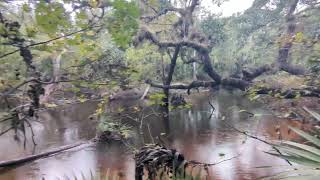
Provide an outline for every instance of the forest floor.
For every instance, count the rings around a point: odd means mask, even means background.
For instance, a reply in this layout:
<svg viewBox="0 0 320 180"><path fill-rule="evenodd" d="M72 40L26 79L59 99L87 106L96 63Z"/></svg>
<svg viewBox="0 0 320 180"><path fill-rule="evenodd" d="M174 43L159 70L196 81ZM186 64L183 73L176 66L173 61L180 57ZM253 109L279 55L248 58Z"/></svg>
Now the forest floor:
<svg viewBox="0 0 320 180"><path fill-rule="evenodd" d="M261 102L267 105L267 107L277 114L285 118L297 120L311 120L314 118L306 110L306 108L312 110L316 112L320 112L320 98L314 97L303 97L299 96L294 98L284 98L280 96L260 95L257 101ZM296 76L290 75L286 73L278 73L280 74L263 76L262 78L257 80L258 81L254 84L258 84L270 87L283 89L283 90L303 88L307 86L319 86L320 84L319 79L311 79L310 77L302 76Z"/></svg>

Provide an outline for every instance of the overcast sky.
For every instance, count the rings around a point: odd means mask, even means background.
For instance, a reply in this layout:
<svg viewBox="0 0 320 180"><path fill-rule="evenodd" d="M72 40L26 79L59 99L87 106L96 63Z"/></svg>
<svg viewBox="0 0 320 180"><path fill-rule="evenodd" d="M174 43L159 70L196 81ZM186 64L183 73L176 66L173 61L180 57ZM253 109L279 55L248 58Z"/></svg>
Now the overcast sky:
<svg viewBox="0 0 320 180"><path fill-rule="evenodd" d="M254 0L230 0L227 2L223 3L220 7L216 6L213 6L212 0L202 0L202 6L205 7L212 12L216 13L214 14L221 13L222 13L222 16L230 16L235 13L242 12L249 8L252 4Z"/></svg>

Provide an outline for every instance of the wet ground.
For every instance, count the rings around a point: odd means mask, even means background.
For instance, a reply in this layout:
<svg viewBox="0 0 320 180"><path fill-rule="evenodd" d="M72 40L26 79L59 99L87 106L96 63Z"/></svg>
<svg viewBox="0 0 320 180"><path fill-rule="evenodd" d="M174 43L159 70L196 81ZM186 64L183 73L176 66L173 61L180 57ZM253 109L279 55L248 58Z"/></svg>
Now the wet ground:
<svg viewBox="0 0 320 180"><path fill-rule="evenodd" d="M215 94L205 93L195 94L187 99L192 103L192 108L171 110L169 123L165 123L161 117L153 114L158 109L149 107L143 108L143 115L139 110L142 105L134 101L112 102L106 110L114 112L121 109L121 120L132 127L133 133L133 146L138 147L145 143L150 143L157 140L159 136L171 147L175 148L189 160L195 160L208 163L212 163L235 157L229 160L209 168L210 179L236 180L241 179L255 179L265 176L269 176L288 169L288 164L283 160L269 155L263 152L270 150L269 146L256 140L246 138L245 136L231 129L226 124L231 125L239 129L247 131L254 135L267 140L285 139L294 140L299 140L298 136L288 130L288 125L304 129L308 128L309 124L298 121L290 121L276 118L271 111L266 110L265 105L251 102L239 94L222 91ZM135 164L131 154L126 146L115 143L73 149L51 157L45 158L17 167L0 170L0 180L50 179L90 179L100 177L105 180L107 176L130 180L134 179ZM34 149L30 137L25 150L22 142L15 141L10 133L0 137L0 160L7 160L47 150L54 147L92 139L95 135L96 121L88 117L96 111L97 102L87 102L82 104L70 105L40 113L40 122L33 123L36 136L35 138L38 145ZM143 126L134 121L136 117L144 117ZM246 110L256 115L252 117L242 110ZM215 109L211 116L212 108L209 104L209 99ZM132 113L132 109L136 109L138 113ZM114 116L114 120L119 120L119 116Z"/></svg>

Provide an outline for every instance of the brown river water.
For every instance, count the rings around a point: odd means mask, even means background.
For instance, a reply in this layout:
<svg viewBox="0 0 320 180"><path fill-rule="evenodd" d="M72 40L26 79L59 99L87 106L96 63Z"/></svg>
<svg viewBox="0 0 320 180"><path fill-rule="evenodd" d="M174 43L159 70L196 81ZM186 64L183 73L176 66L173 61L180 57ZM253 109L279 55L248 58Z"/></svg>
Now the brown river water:
<svg viewBox="0 0 320 180"><path fill-rule="evenodd" d="M309 124L304 124L298 121L290 121L277 118L261 104L251 102L239 94L221 91L213 95L209 93L194 94L187 99L193 104L191 109L180 109L171 111L169 124L165 123L160 117L147 114L157 109L145 108L144 119L147 128L143 128L143 134L139 133L139 125L130 119L142 115L131 111L139 105L136 101L120 101L111 103L106 109L111 112L121 108L121 114L128 113L127 117L122 120L131 125L134 133L132 142L137 148L144 143L150 143L162 135L169 146L178 150L189 160L194 160L209 163L213 163L232 158L209 168L209 179L233 180L242 179L255 179L276 174L289 168L288 164L283 160L263 152L271 150L269 146L259 141L248 138L226 126L226 122L239 129L248 131L252 134L266 140L275 140L279 138L294 140L299 140L296 134L288 132L288 124L302 129L307 128ZM62 153L38 160L16 167L0 169L0 180L15 180L44 179L48 180L65 179L95 179L113 179L107 177L118 177L114 179L134 179L135 163L127 147L118 143L110 143L72 149ZM96 111L98 102L86 102L81 104L68 105L40 113L39 122L32 123L36 135L35 139L38 145L34 149L29 136L26 148L22 147L24 143L15 141L10 133L0 137L0 161L7 160L45 151L52 148L87 140L96 136L96 121L88 117ZM209 99L216 109L210 118L211 107L208 103ZM247 110L257 115L251 117L246 113L240 111ZM275 130L280 128L280 131Z"/></svg>

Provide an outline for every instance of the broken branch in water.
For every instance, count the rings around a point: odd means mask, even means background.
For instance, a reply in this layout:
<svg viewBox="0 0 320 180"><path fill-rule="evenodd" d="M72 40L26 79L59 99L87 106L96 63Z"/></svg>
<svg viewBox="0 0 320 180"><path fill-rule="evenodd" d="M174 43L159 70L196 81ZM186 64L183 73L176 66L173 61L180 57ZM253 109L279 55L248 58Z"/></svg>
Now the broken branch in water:
<svg viewBox="0 0 320 180"><path fill-rule="evenodd" d="M215 110L215 108L210 101L209 99L209 104L211 107L212 108L211 113L208 119L212 119L211 118Z"/></svg>
<svg viewBox="0 0 320 180"><path fill-rule="evenodd" d="M86 142L80 142L70 145L62 146L58 148L53 149L45 152L33 155L26 156L26 157L15 159L7 161L0 161L0 168L2 168L10 166L19 165L23 163L29 162L40 158L47 157L54 154L77 147L81 145L83 145L87 144L88 146L93 144L89 142L90 143Z"/></svg>
<svg viewBox="0 0 320 180"><path fill-rule="evenodd" d="M240 156L240 154L237 155L227 159L225 159L215 163L206 163L195 161L194 160L188 161L188 163L197 165L206 166L212 166L217 165L224 162L234 159Z"/></svg>

